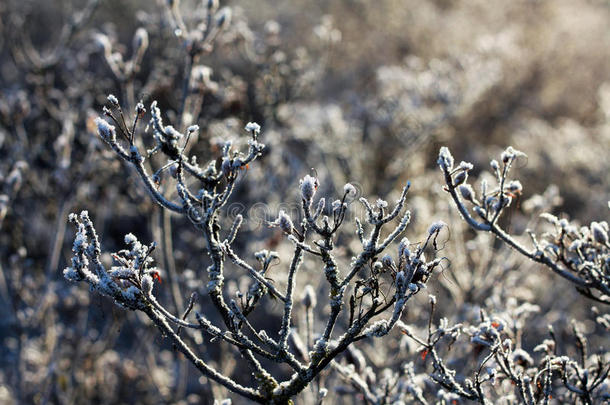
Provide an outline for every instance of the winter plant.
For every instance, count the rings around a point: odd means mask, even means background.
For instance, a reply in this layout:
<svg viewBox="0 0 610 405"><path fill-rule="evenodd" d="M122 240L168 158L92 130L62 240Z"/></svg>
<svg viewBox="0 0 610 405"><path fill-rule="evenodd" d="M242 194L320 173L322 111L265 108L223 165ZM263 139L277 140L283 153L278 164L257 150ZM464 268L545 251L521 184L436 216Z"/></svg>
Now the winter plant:
<svg viewBox="0 0 610 405"><path fill-rule="evenodd" d="M97 0L41 1L0 1L0 358L0 403L134 403L217 404L280 403L327 404L602 404L610 402L609 226L607 217L610 123L608 16L604 2L522 2L396 1L356 2L297 1L288 3L233 1L229 8L215 0L110 2ZM505 150L486 172L480 164L506 144L516 146ZM496 23L501 17L512 23L498 32ZM586 67L586 75L564 74ZM449 151L467 161L457 164Z"/></svg>
<svg viewBox="0 0 610 405"><path fill-rule="evenodd" d="M605 304L610 304L610 243L608 237L609 227L607 221L593 222L588 226L578 226L549 213L544 213L540 216L553 225L553 230L543 235L540 241L530 229L526 230L531 239L533 248L529 249L499 225L500 218L514 200L521 195L523 187L519 180L510 180L508 176L516 160L525 157L524 153L509 147L501 154L501 163L494 159L490 163L496 185L489 184L485 179L481 181L479 195L467 181L469 173L474 167L471 163L462 161L454 168L454 158L446 147L440 149L438 164L444 176L446 190L451 196L464 220L476 231L486 231L491 233L522 255L545 266L574 285L581 294ZM464 202L472 206L475 217L468 209Z"/></svg>
<svg viewBox="0 0 610 405"><path fill-rule="evenodd" d="M287 285L279 286L265 275L279 254L265 249L254 253L257 264L251 264L233 249L243 218L238 214L229 230L222 228L223 208L231 198L238 178L263 151L258 123L249 123L244 127L249 136L247 151L235 150L231 142L224 143L221 160L214 159L203 168L185 154L189 139L199 128L191 125L184 134L163 123L160 109L152 102L150 124L155 146L144 155L140 152L136 136L139 121L147 114L144 107L138 103L131 125L127 125L117 97L110 95L104 113L113 123L97 118L98 134L117 155L133 167L155 202L167 210L185 216L204 237L206 251L211 262L207 269L206 292L224 324L212 324L209 313L198 307L196 292L191 295L183 314L172 314L153 294L154 284L163 280L151 257L156 244L144 245L132 234L125 235L126 248L112 255L115 265L109 269L102 263L100 241L87 211L69 218L79 228L74 242L72 265L63 272L70 281L86 281L92 290L113 299L118 306L143 312L203 375L244 397L260 403L286 403L311 384L328 365L371 403L382 404L411 399L428 404L417 382L413 364L405 362L400 371L388 370L387 378L394 382L389 392L388 380L379 388L370 382L364 358L354 346L357 341L386 336L395 327L418 344L423 362L429 357L433 365L432 380L441 386L441 403L467 399L490 405L490 386L510 382L520 403L530 404L547 403L553 397L592 403L607 397L606 383L610 369L605 353L588 356L586 337L573 325L580 361L559 354L553 329L549 329L549 338L533 349L544 356L539 363L522 347L517 347L520 319L539 309L526 303L506 316L489 316L482 310L478 324L451 323L443 317L437 327L434 321L436 298L430 295L431 310L426 337L421 337L400 319L409 300L422 290L435 269L439 268L444 258L426 259L424 250L437 250L437 238L445 223L433 222L422 243L410 243L406 237L399 241L395 255L385 253L406 230L411 212L404 210L409 183L391 209L383 199L372 204L365 198L360 198L366 218L355 218L356 233L362 249L345 269L332 254L356 191L352 184L346 184L341 195L327 208L325 197L315 200L320 180L308 174L299 183L302 220L296 220L281 209L269 226L278 228L293 245L293 256L286 263ZM490 163L499 183L496 189L483 182L480 200L466 180L474 165L464 162L455 167L452 155L443 147L438 162L445 177L447 190L468 223L477 230L489 231L532 260L540 262L573 283L587 296L606 303L608 238L606 222L596 222L580 230L549 214L543 216L558 228L556 233L545 236L544 249L530 231L536 250L530 253L497 225L501 213L522 191L521 182L506 179L513 162L524 154L509 147L502 155L502 166L495 160ZM207 364L180 331L199 330L234 347L250 370L253 384L246 387ZM312 310L317 304L316 286L297 287L297 272L304 261L315 261L326 278L330 311L321 331L313 331ZM470 337L471 350L486 353L471 379L459 380L443 355L465 334ZM281 323L274 332L257 328L248 318L265 299L283 302ZM223 289L227 261L231 262L252 278L249 287L232 298ZM306 331L299 331L292 319L298 304L295 294L300 288L304 291L301 302L307 317ZM290 378L282 382L260 362L264 359L287 366L293 371ZM145 166L146 159L161 151L169 160L151 175ZM168 173L176 179L174 199L161 184ZM336 361L344 351L355 361L351 366ZM474 219L461 201L471 202L481 222ZM384 238L382 230L400 217ZM318 396L322 400L327 390L319 389ZM559 380L564 390L554 387ZM308 336L305 344L298 335ZM603 292L594 296L592 290Z"/></svg>
<svg viewBox="0 0 610 405"><path fill-rule="evenodd" d="M232 249L244 217L237 215L230 229L222 229L219 218L232 195L237 179L262 152L265 146L259 142L260 126L250 122L244 127L250 137L246 153L235 150L230 142L225 143L220 164L213 160L203 168L185 154L189 137L199 129L191 125L184 134L169 125L164 125L156 102L151 103L151 124L155 146L145 154L141 153L136 136L139 122L147 112L141 103L136 106L133 122L128 125L117 98L110 94L104 113L115 125L101 118L96 119L99 135L117 155L133 167L154 201L165 209L187 217L205 239L205 249L211 262L207 270L207 293L223 321L223 325L212 324L206 311L196 309L193 295L183 314L172 314L153 295L155 280L161 281L160 271L153 265L152 253L156 244L144 245L131 233L124 238L127 248L112 255L115 265L108 269L102 262L100 241L87 211L69 217L78 229L74 244L72 264L63 273L68 280L87 282L92 290L111 298L121 307L144 312L160 330L206 377L251 400L262 403L285 403L308 386L325 367L357 340L386 336L398 322L408 301L422 289L433 272L442 263L442 258L426 259L424 251L435 246L437 238L445 223L437 222L430 226L423 243L411 244L407 238L402 238L394 255L385 253L408 227L411 212L404 212L409 183L391 208L383 199L372 204L365 198L359 199L366 212L366 218L355 220L361 251L345 269L333 257L338 232L344 223L355 188L346 183L342 195L327 208L325 198L315 198L319 183L316 177L306 175L300 182L302 219L297 222L282 210L270 225L280 229L295 248L287 269L287 285L281 289L264 276L270 265L278 256L276 252L264 250L253 254L258 264L251 264ZM324 326L299 354L289 348L290 335L294 334L292 316L295 311L296 275L304 260L316 260L328 283L330 312ZM250 369L254 382L252 387L243 386L209 366L179 334L179 329L203 330L214 339L225 341L234 346ZM250 323L248 317L265 298L283 301L282 321L278 331L260 330ZM223 290L227 259L246 272L253 280L247 291L239 292L237 298L227 297ZM261 358L284 364L294 371L287 381L278 381L260 362ZM172 200L160 186L160 177L172 170L176 179L176 198ZM168 161L151 175L145 166L146 159L159 152L165 154ZM316 295L306 287L305 307L315 306ZM341 318L345 318L341 334L336 327ZM382 233L389 225L392 230L383 238Z"/></svg>

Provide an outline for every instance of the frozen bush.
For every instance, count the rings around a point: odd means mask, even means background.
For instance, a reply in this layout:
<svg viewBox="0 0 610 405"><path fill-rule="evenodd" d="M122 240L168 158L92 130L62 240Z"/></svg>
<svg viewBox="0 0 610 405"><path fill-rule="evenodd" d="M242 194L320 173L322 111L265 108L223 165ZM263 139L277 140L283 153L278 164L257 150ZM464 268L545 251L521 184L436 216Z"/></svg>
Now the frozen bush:
<svg viewBox="0 0 610 405"><path fill-rule="evenodd" d="M343 303L325 347L332 351L351 327L377 304L380 312L403 288L410 299L397 314L395 304L371 318L352 344L336 355L293 400L297 403L466 403L470 402L511 403L544 403L597 403L607 401L608 311L561 284L566 281L487 232L473 232L439 186L434 163L438 144L448 145L455 157L451 182L469 213L481 223L474 206L501 207L499 194L482 198L480 182L493 191L504 163L499 150L490 175L478 167L507 143L527 152L529 159L516 158L520 181L508 177L504 188L510 201L494 223L530 251L535 249L519 236L528 228L536 229L537 246L553 261L560 255L579 267L566 271L588 282L596 275L600 253L607 242L609 105L607 11L601 1L513 2L397 1L355 2L297 1L288 3L233 1L230 10L217 1L103 2L98 0L36 1L5 0L0 3L0 363L0 403L252 403L224 387L231 382L257 390L261 381L291 382L297 365L314 365L334 304ZM375 228L376 212L391 212L408 178L414 183L408 197L409 227L353 276L340 301L332 286L345 280ZM148 301L189 349L227 384L203 376L172 340L164 337L139 307ZM217 277L202 225L210 208L223 262L221 278ZM331 239L332 251L305 216L301 192L311 199L310 212L320 230L340 224ZM216 310L209 290L218 285L236 325L226 326L226 312ZM256 161L245 163L253 131L265 145ZM254 378L241 351L249 350L265 370ZM230 185L231 193L223 208L202 207ZM400 223L400 215L380 229L380 244ZM446 336L435 345L436 361L426 337L437 330ZM424 284L434 296L434 315L425 310ZM603 300L605 295L592 284L584 293ZM287 317L285 300L291 284L293 304ZM424 266L440 259L434 278ZM498 362L512 362L516 380ZM287 361L278 357L280 341L285 343ZM428 231L448 223L427 243ZM71 242L68 213L78 235ZM553 359L549 386L545 358ZM297 246L303 254L291 272ZM71 280L82 280L69 287L61 271ZM198 329L170 321L169 315Z"/></svg>
<svg viewBox="0 0 610 405"><path fill-rule="evenodd" d="M548 213L540 215L553 225L553 231L544 235L540 242L531 230L527 230L533 245L533 249L528 249L515 238L502 229L497 222L511 202L521 194L523 187L518 180L509 180L508 175L515 161L526 154L509 147L501 154L501 165L495 160L491 161L492 173L497 183L495 186L482 181L480 195L477 199L471 186L467 184L461 184L466 180L456 181L462 174L473 168L471 164L465 164L453 169L453 158L448 148L442 147L439 153L438 164L444 176L446 190L451 196L464 220L475 230L490 232L525 257L544 265L555 273L574 284L578 291L588 297L610 305L610 246L607 235L608 225L606 221L592 222L589 227L579 227ZM462 198L470 204L476 217L472 215Z"/></svg>
<svg viewBox="0 0 610 405"><path fill-rule="evenodd" d="M147 247L130 234L124 238L131 249L112 254L117 265L108 270L102 265L100 243L87 211L70 218L79 227L74 243L72 265L63 272L67 280L87 282L92 290L113 299L117 305L130 309L142 311L204 375L235 393L260 403L284 403L307 387L326 366L351 345L360 340L387 335L399 320L407 302L423 288L442 259L425 260L424 250L435 244L438 234L447 225L437 221L429 227L425 240L409 253L404 245L396 263L388 253L381 259L385 268L376 266L377 259L406 230L411 214L404 210L409 184L391 209L386 201L378 200L374 208L364 197L360 200L366 211L366 223L371 232L366 237L363 223L356 218L362 250L343 271L333 255L336 236L346 217L348 206L345 202L354 186L346 186L339 205L333 211L332 218L322 214L323 202L314 213L311 208L319 183L317 178L307 175L300 182L303 221L297 227L283 210L273 224L280 227L294 246L294 252L289 262L287 284L283 292L263 276L271 261L265 260L261 270L249 264L232 249L242 220L239 215L227 235L220 225L221 210L231 198L239 173L264 152L264 145L259 142L260 126L249 122L244 129L250 132L247 152L234 151L230 142L225 144L220 172L211 162L204 171L184 154L191 130L185 135L162 123L161 113L154 101L151 107L151 120L156 146L147 156L162 151L170 159L154 176L161 177L163 168L176 165L176 200L168 198L144 165L146 159L137 146L136 133L142 114L136 110L133 126L119 125L124 113L118 104L114 105L115 112L105 108L105 114L116 123L126 145L113 136L115 129L98 118L99 135L118 156L133 166L154 201L165 209L187 217L204 236L205 248L212 262L208 268L207 294L224 322L223 328L211 323L208 313L195 311L195 323L186 319L195 306L191 301L183 316L171 314L153 295L154 280L161 278L150 257L154 244ZM304 260L317 261L324 272L330 291L330 312L318 337L307 349L308 355L293 353L287 344L291 333L297 272ZM223 375L203 361L174 328L203 330L214 338L226 341L237 349L254 377L254 386L246 387ZM248 316L267 297L284 302L281 326L274 339L271 332L256 329L248 320ZM241 300L227 299L224 291L225 263L227 259L249 273L252 283L246 294L239 293ZM295 373L288 379L280 382L261 363L259 358L287 364ZM337 333L335 326L345 310L349 319L342 334ZM389 277L393 280L391 291L382 292L381 280ZM199 182L201 188L194 192L189 177ZM392 229L384 239L381 231L388 226ZM349 308L345 307L344 300L349 296ZM312 306L312 297L305 300ZM398 218L398 224L388 225Z"/></svg>

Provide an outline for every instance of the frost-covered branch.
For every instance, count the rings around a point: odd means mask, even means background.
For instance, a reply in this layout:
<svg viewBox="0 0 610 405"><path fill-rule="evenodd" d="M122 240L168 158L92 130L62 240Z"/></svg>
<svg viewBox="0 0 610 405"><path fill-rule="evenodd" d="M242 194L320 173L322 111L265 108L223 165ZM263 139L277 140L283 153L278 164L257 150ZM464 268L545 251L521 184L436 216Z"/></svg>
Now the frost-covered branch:
<svg viewBox="0 0 610 405"><path fill-rule="evenodd" d="M467 181L469 171L473 169L473 164L463 161L455 167L453 157L447 147L442 147L437 162L444 176L445 189L451 196L463 219L476 231L489 231L522 255L549 268L555 273L574 284L578 290L588 297L610 305L610 245L608 237L609 228L607 221L593 222L587 227L580 227L547 213L540 215L553 225L555 230L540 241L530 232L534 249L529 249L498 225L498 220L515 199L522 193L523 185L517 180L509 180L508 175L515 161L526 155L510 147L501 154L501 164L496 160L491 160L491 170L498 184L495 188L485 181L481 181L481 191L478 195ZM476 217L471 214L466 204L470 205Z"/></svg>

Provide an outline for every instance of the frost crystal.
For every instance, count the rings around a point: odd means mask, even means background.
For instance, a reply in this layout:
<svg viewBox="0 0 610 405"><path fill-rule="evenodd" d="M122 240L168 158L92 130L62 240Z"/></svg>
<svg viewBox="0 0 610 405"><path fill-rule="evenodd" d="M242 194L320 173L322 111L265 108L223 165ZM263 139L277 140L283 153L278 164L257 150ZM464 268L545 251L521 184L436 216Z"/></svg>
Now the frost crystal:
<svg viewBox="0 0 610 405"><path fill-rule="evenodd" d="M273 222L269 224L272 226L279 226L281 230L287 233L292 233L293 228L293 224L291 218L286 214L284 210L280 210L277 219Z"/></svg>
<svg viewBox="0 0 610 405"><path fill-rule="evenodd" d="M248 122L245 127L245 130L249 132L253 132L256 134L260 133L260 125L254 122Z"/></svg>
<svg viewBox="0 0 610 405"><path fill-rule="evenodd" d="M461 184L458 189L462 197L467 201L473 202L474 200L474 196L475 194L473 188L468 184Z"/></svg>
<svg viewBox="0 0 610 405"><path fill-rule="evenodd" d="M335 200L334 202L333 200L332 207L333 211L337 211L343 208L343 207L347 205L344 203L342 204L341 200Z"/></svg>
<svg viewBox="0 0 610 405"><path fill-rule="evenodd" d="M119 102L115 95L110 94L109 96L108 94L107 100L112 104L116 106L120 105L119 104Z"/></svg>
<svg viewBox="0 0 610 405"><path fill-rule="evenodd" d="M409 257L411 253L409 249L410 243L409 239L405 237L401 240L398 250L399 256L400 257L404 257L408 258Z"/></svg>
<svg viewBox="0 0 610 405"><path fill-rule="evenodd" d="M520 151L514 149L514 148L510 146L501 154L501 158L504 163L508 163L508 162L513 160L518 157L524 157L527 155L526 154Z"/></svg>
<svg viewBox="0 0 610 405"><path fill-rule="evenodd" d="M152 292L153 286L153 281L152 277L148 275L144 275L142 278L141 283L143 291L146 296L150 296Z"/></svg>
<svg viewBox="0 0 610 405"><path fill-rule="evenodd" d="M521 192L523 188L521 182L517 180L513 180L506 186L506 190L512 193L519 193Z"/></svg>
<svg viewBox="0 0 610 405"><path fill-rule="evenodd" d="M592 222L590 228L591 226L591 232L595 241L600 244L606 244L608 241L608 234L602 223L596 222Z"/></svg>
<svg viewBox="0 0 610 405"><path fill-rule="evenodd" d="M76 282L82 280L82 278L74 268L70 267L64 269L63 273L64 277L70 281Z"/></svg>
<svg viewBox="0 0 610 405"><path fill-rule="evenodd" d="M445 222L441 221L437 221L433 223L432 223L429 228L428 231L429 234L432 234L441 230L442 228L447 226L447 224Z"/></svg>
<svg viewBox="0 0 610 405"><path fill-rule="evenodd" d="M440 149L439 156L437 162L442 169L447 171L451 171L453 167L454 161L454 159L449 150L447 147L443 147Z"/></svg>
<svg viewBox="0 0 610 405"><path fill-rule="evenodd" d="M377 199L376 203L377 207L382 208L386 208L388 205L387 201L381 199Z"/></svg>
<svg viewBox="0 0 610 405"><path fill-rule="evenodd" d="M469 171L473 169L473 164L469 162L461 161L459 165L459 169L466 171Z"/></svg>
<svg viewBox="0 0 610 405"><path fill-rule="evenodd" d="M109 143L114 143L116 140L116 128L103 119L98 117L94 120L98 130L98 133L103 140Z"/></svg>
<svg viewBox="0 0 610 405"><path fill-rule="evenodd" d="M389 254L387 254L382 257L382 262L385 266L390 267L394 266L394 262L392 258Z"/></svg>
<svg viewBox="0 0 610 405"><path fill-rule="evenodd" d="M317 189L319 184L317 178L307 175L301 180L300 185L302 198L307 201L311 201Z"/></svg>
<svg viewBox="0 0 610 405"><path fill-rule="evenodd" d="M352 184L348 183L346 184L345 184L343 188L344 194L351 196L355 196L357 193L356 189Z"/></svg>

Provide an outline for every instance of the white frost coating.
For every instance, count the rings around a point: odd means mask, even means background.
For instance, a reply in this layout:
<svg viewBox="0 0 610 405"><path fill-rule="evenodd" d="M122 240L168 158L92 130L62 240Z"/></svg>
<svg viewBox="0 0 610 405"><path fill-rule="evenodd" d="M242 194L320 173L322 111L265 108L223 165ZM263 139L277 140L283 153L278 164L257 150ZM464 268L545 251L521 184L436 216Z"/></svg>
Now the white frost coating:
<svg viewBox="0 0 610 405"><path fill-rule="evenodd" d="M175 140L180 139L183 135L178 131L171 125L167 125L164 129L166 136L167 136L171 139Z"/></svg>
<svg viewBox="0 0 610 405"><path fill-rule="evenodd" d="M254 122L248 122L245 127L245 130L249 132L253 132L257 134L260 133L260 129L261 129L260 125Z"/></svg>
<svg viewBox="0 0 610 405"><path fill-rule="evenodd" d="M74 268L70 267L67 267L69 268L64 269L63 273L64 277L70 281L77 282L77 281L81 281L81 278Z"/></svg>
<svg viewBox="0 0 610 405"><path fill-rule="evenodd" d="M520 181L518 180L513 180L509 182L510 183L506 186L506 190L512 193L520 193L523 189L523 187Z"/></svg>
<svg viewBox="0 0 610 405"><path fill-rule="evenodd" d="M547 213L542 213L541 215L540 213L540 218L544 219L552 224L558 224L559 220L557 217L551 214Z"/></svg>
<svg viewBox="0 0 610 405"><path fill-rule="evenodd" d="M408 258L411 254L410 249L409 251L410 242L408 238L404 237L400 242L398 250L399 257L403 257Z"/></svg>
<svg viewBox="0 0 610 405"><path fill-rule="evenodd" d="M313 348L315 352L322 353L325 351L328 345L328 341L326 339L322 338L319 338L315 343Z"/></svg>
<svg viewBox="0 0 610 405"><path fill-rule="evenodd" d="M302 198L307 201L311 201L318 187L318 179L309 175L307 175L301 180L300 185Z"/></svg>
<svg viewBox="0 0 610 405"><path fill-rule="evenodd" d="M510 146L501 154L501 158L504 163L508 163L508 162L513 160L518 157L526 157L528 156L524 153L515 149L511 146Z"/></svg>
<svg viewBox="0 0 610 405"><path fill-rule="evenodd" d="M116 106L120 105L119 104L119 102L115 95L110 94L107 96L107 100L112 104Z"/></svg>
<svg viewBox="0 0 610 405"><path fill-rule="evenodd" d="M132 244L137 242L137 238L131 233L127 233L124 238L124 242L127 244Z"/></svg>
<svg viewBox="0 0 610 405"><path fill-rule="evenodd" d="M388 267L393 267L394 265L394 261L390 255L388 254L387 254L382 257L381 261L383 264L384 265Z"/></svg>
<svg viewBox="0 0 610 405"><path fill-rule="evenodd" d="M429 234L432 234L441 230L442 228L447 226L447 224L443 221L437 221L433 223L432 223L429 228L428 231Z"/></svg>
<svg viewBox="0 0 610 405"><path fill-rule="evenodd" d="M79 229L79 230L76 235L75 238L73 245L73 251L76 252L87 248L87 239L85 234L84 233L84 227L83 229Z"/></svg>
<svg viewBox="0 0 610 405"><path fill-rule="evenodd" d="M474 166L473 165L473 164L469 162L461 161L459 165L459 169L466 171L472 170Z"/></svg>
<svg viewBox="0 0 610 405"><path fill-rule="evenodd" d="M143 291L143 292L146 296L150 296L152 294L153 286L153 280L151 276L149 275L144 275L142 278L141 283Z"/></svg>
<svg viewBox="0 0 610 405"><path fill-rule="evenodd" d="M137 301L137 294L141 293L141 292L138 288L134 286L130 286L128 289L122 292L123 298L129 301L133 301L133 302Z"/></svg>
<svg viewBox="0 0 610 405"><path fill-rule="evenodd" d="M345 195L346 194L351 196L355 196L357 193L356 188L350 183L346 183L348 184L345 184L343 190Z"/></svg>
<svg viewBox="0 0 610 405"><path fill-rule="evenodd" d="M454 159L449 150L447 147L441 147L438 158L437 163L443 170L447 171L451 171L453 167L454 161Z"/></svg>
<svg viewBox="0 0 610 405"><path fill-rule="evenodd" d="M135 272L133 268L117 267L116 266L111 268L110 272L109 272L111 276L116 278L125 279L132 277L134 277L136 273Z"/></svg>
<svg viewBox="0 0 610 405"><path fill-rule="evenodd" d="M387 320L380 320L367 327L363 332L363 334L370 337L374 336L379 337L383 336L388 333L387 332L388 328L388 324Z"/></svg>
<svg viewBox="0 0 610 405"><path fill-rule="evenodd" d="M458 189L462 197L467 201L473 202L475 197L475 193L471 185L467 184L461 184Z"/></svg>
<svg viewBox="0 0 610 405"><path fill-rule="evenodd" d="M94 120L98 130L98 133L103 140L109 143L113 143L116 142L116 128L103 119L98 117Z"/></svg>
<svg viewBox="0 0 610 405"><path fill-rule="evenodd" d="M286 214L284 210L280 210L277 219L273 222L269 224L272 226L278 226L283 231L287 233L292 233L293 227L293 223L290 217Z"/></svg>

